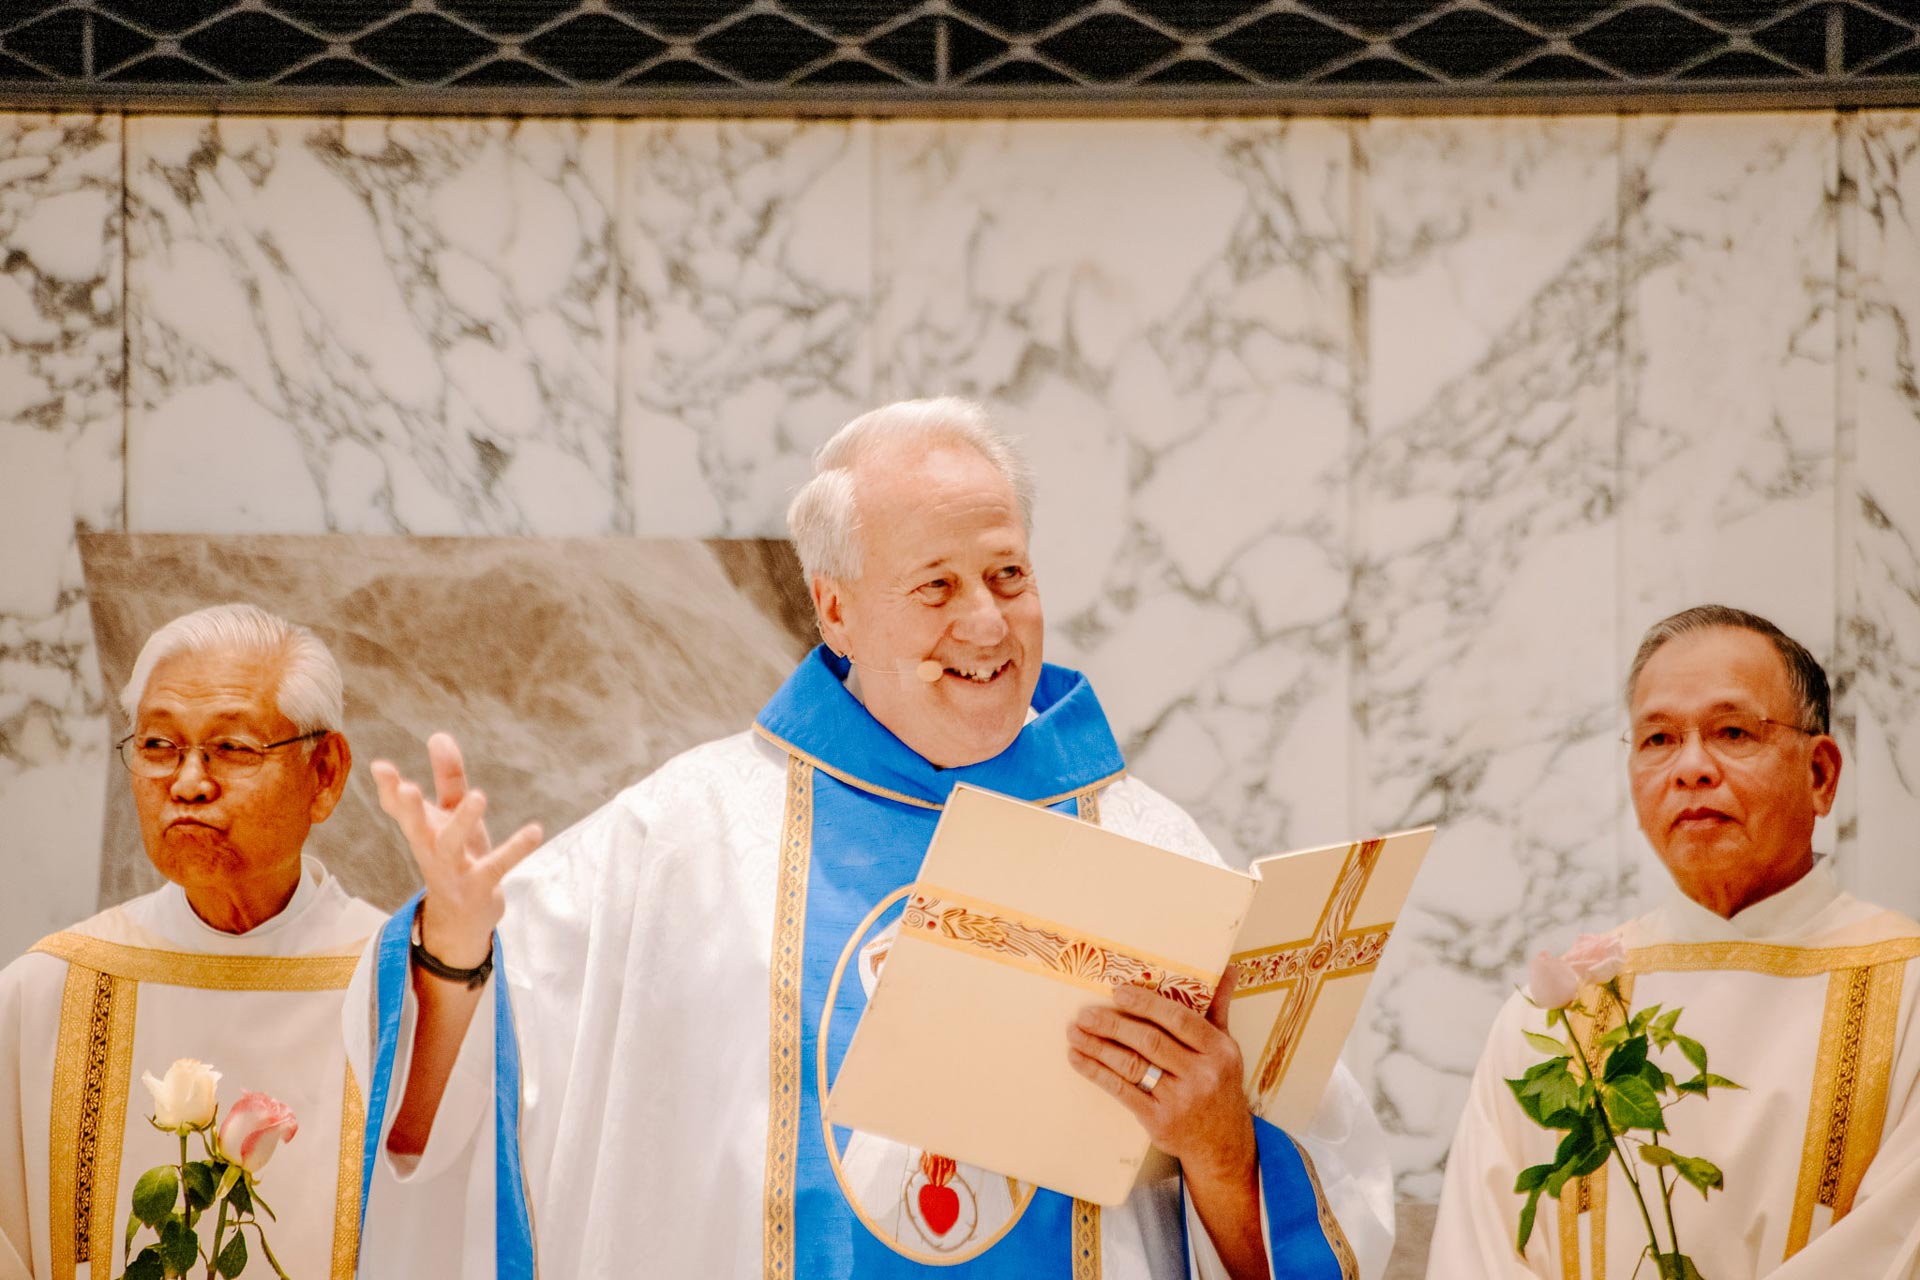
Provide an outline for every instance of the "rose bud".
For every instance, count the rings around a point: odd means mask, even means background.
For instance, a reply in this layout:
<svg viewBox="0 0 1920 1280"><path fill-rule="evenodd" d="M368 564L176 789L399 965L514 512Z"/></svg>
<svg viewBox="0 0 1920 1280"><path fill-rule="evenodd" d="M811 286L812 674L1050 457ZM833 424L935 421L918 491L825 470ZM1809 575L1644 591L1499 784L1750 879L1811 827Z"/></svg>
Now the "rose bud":
<svg viewBox="0 0 1920 1280"><path fill-rule="evenodd" d="M205 1063L192 1059L179 1059L167 1069L164 1079L155 1079L150 1072L143 1072L142 1081L152 1094L154 1105L153 1121L159 1127L183 1134L206 1127L215 1118L216 1090L220 1074Z"/></svg>
<svg viewBox="0 0 1920 1280"><path fill-rule="evenodd" d="M1562 958L1575 972L1582 983L1602 983L1616 977L1624 970L1627 959L1627 950L1623 941L1616 935L1587 934L1580 937Z"/></svg>
<svg viewBox="0 0 1920 1280"><path fill-rule="evenodd" d="M1578 993L1581 983L1578 975L1566 961L1544 950L1536 954L1531 963L1528 990L1529 999L1540 1008L1562 1008L1572 1003Z"/></svg>
<svg viewBox="0 0 1920 1280"><path fill-rule="evenodd" d="M217 1148L222 1158L239 1165L250 1174L257 1173L267 1162L281 1141L293 1139L298 1129L292 1108L262 1092L250 1091L242 1094L221 1123L217 1137Z"/></svg>

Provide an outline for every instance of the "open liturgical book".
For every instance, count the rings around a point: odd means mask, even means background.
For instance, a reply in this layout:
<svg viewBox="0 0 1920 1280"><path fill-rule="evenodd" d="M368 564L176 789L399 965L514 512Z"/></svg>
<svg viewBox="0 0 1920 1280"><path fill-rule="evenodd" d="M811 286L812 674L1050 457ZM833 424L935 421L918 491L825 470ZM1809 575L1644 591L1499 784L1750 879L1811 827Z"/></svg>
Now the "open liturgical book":
<svg viewBox="0 0 1920 1280"><path fill-rule="evenodd" d="M830 1093L825 1115L832 1122L1105 1206L1124 1201L1148 1153L1147 1134L1120 1103L1074 1071L1066 1056L1066 1028L1082 1007L1123 983L1143 984L1204 1014L1230 959L1239 973L1228 1022L1245 1058L1252 1110L1282 1128L1301 1130L1313 1117L1434 828L1259 859L1248 874L1212 866L989 791L961 784L950 797L853 1040Z"/></svg>

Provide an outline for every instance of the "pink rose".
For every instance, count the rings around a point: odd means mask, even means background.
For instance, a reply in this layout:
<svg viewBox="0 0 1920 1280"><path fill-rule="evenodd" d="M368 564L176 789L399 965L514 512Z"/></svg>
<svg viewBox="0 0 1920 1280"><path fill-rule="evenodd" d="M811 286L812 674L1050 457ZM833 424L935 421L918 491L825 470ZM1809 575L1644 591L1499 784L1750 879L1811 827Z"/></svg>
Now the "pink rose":
<svg viewBox="0 0 1920 1280"><path fill-rule="evenodd" d="M218 1150L225 1159L238 1164L249 1173L257 1173L266 1163L282 1140L291 1140L297 1132L297 1124L292 1108L262 1092L250 1091L242 1094L220 1125L218 1135Z"/></svg>
<svg viewBox="0 0 1920 1280"><path fill-rule="evenodd" d="M1585 934L1581 936L1563 956L1564 961L1574 970L1583 984L1605 982L1619 975L1624 969L1627 958L1627 950L1622 940L1616 935Z"/></svg>
<svg viewBox="0 0 1920 1280"><path fill-rule="evenodd" d="M1576 998L1581 984L1580 977L1564 959L1542 950L1536 954L1531 963L1527 997L1537 1006L1544 1008L1564 1008Z"/></svg>

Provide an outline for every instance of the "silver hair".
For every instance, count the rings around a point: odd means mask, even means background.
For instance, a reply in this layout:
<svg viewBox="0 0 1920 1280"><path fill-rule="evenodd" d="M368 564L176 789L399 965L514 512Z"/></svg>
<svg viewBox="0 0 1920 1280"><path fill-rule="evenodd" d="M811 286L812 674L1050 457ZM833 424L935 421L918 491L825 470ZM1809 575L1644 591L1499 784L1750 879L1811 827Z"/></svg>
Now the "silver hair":
<svg viewBox="0 0 1920 1280"><path fill-rule="evenodd" d="M950 397L897 401L854 418L833 435L814 455L814 475L795 493L786 517L807 582L820 575L843 581L858 578L861 568L858 507L852 470L865 454L878 447L913 443L927 448L943 444L970 447L986 459L1014 490L1024 529L1031 533L1034 492L1032 471L1016 441L991 427L985 410L972 400Z"/></svg>
<svg viewBox="0 0 1920 1280"><path fill-rule="evenodd" d="M181 654L232 651L281 659L276 707L302 734L341 730L344 723L343 679L338 665L325 644L308 629L247 603L229 603L208 607L173 619L150 635L137 658L127 683L120 694L120 703L130 725L137 723L139 705L155 668L167 658Z"/></svg>
<svg viewBox="0 0 1920 1280"><path fill-rule="evenodd" d="M1830 732L1830 694L1828 677L1820 664L1806 648L1764 617L1728 606L1708 604L1687 609L1659 621L1647 630L1630 666L1625 691L1629 705L1640 674L1655 652L1669 641L1691 633L1722 628L1746 630L1762 636L1771 643L1782 660L1796 704L1797 726L1811 733L1826 734Z"/></svg>

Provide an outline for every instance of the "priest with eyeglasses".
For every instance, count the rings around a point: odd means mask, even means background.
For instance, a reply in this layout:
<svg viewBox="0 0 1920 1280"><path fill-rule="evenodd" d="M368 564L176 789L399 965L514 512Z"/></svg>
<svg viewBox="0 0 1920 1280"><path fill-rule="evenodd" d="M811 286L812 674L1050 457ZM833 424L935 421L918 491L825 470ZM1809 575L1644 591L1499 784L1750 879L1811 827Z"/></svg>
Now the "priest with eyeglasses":
<svg viewBox="0 0 1920 1280"><path fill-rule="evenodd" d="M184 615L157 630L144 645L120 700L131 729L119 742L147 856L168 884L56 933L0 971L0 1280L120 1276L134 1186L145 1170L180 1160L180 1138L148 1123L156 1104L142 1077L165 1079L176 1060L193 1059L220 1073L211 1099L224 1116L245 1090L268 1094L291 1108L298 1128L275 1152L262 1184L279 1216L269 1227L278 1263L299 1280L352 1276L359 1223L358 1165L364 1104L342 1041L342 1001L358 955L386 914L349 894L304 847L311 827L330 816L351 769L340 671L325 645L308 630L246 604L227 604ZM270 1260L256 1248L242 1275L272 1276Z"/></svg>
<svg viewBox="0 0 1920 1280"><path fill-rule="evenodd" d="M1683 1250L1709 1280L1901 1280L1920 1274L1920 1045L1915 1033L1920 997L1920 923L1843 891L1831 865L1813 852L1815 820L1832 810L1843 757L1829 730L1829 682L1808 650L1761 616L1712 604L1673 615L1649 629L1629 669L1626 764L1640 829L1671 875L1674 887L1659 906L1615 931L1627 954L1620 987L1633 1009L1684 1009L1683 1030L1709 1050L1712 1072L1740 1084L1668 1108L1669 1148L1713 1161L1725 1176L1708 1200L1683 1187L1672 1194L1673 1223ZM1450 1151L1428 1273L1432 1280L1604 1279L1654 1274L1639 1209L1617 1165L1611 1162L1542 1205L1524 1255L1515 1250L1520 1170L1553 1159L1557 1135L1526 1118L1507 1085L1541 1057L1522 1035L1545 1030L1543 1013L1515 994L1497 1016ZM1579 997L1587 1010L1604 1005L1595 987Z"/></svg>

